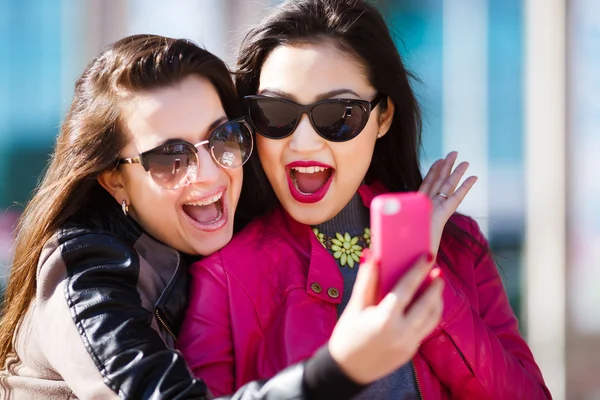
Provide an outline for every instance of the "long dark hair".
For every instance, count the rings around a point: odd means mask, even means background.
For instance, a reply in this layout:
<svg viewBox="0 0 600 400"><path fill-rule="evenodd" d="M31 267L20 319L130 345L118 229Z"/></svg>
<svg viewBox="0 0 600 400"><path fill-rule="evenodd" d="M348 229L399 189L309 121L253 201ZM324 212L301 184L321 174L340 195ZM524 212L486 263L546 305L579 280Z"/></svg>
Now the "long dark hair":
<svg viewBox="0 0 600 400"><path fill-rule="evenodd" d="M239 115L239 103L230 73L226 65L217 57L189 41L150 35L137 35L125 38L109 46L89 64L83 74L76 82L73 101L57 139L55 149L46 172L33 197L21 217L17 227L14 260L5 296L0 325L0 369L4 364L8 353L12 350L14 334L35 295L36 285L36 269L43 246L68 219L82 211L87 203L93 199L95 208L104 213L114 208L115 200L99 185L97 178L100 174L115 167L121 151L127 143L127 134L121 126L120 113L120 102L124 95L168 86L174 84L191 75L198 75L206 78L215 86L228 117Z"/></svg>
<svg viewBox="0 0 600 400"><path fill-rule="evenodd" d="M246 34L240 48L236 71L236 86L240 97L257 93L261 69L268 55L278 46L302 43L314 43L326 38L333 39L340 49L360 61L364 67L368 80L377 91L390 97L395 106L393 121L387 134L376 142L371 164L365 178L367 183L378 181L391 191L417 191L423 182L419 161L422 121L421 111L411 86L412 75L406 68L394 42L383 16L375 6L364 0L289 0L273 10ZM237 225L238 229L253 218L269 211L279 203L266 177L255 152L252 159L245 165L244 184L238 208ZM452 221L446 227L446 233L471 249L471 235L458 228ZM442 251L439 255L449 261Z"/></svg>
<svg viewBox="0 0 600 400"><path fill-rule="evenodd" d="M377 141L371 164L366 177L367 182L377 179L392 191L417 190L423 181L420 171L418 150L421 146L421 110L409 83L411 75L404 65L382 16L376 8L363 0L301 0L284 2L247 33L240 48L236 71L236 87L241 97L257 93L262 65L272 50L281 45L318 41L323 38L333 38L344 51L349 53L363 64L369 81L380 92L390 97L397 108L389 132ZM240 213L242 218L267 211L278 202L272 189L264 190L265 178L256 154L245 170L243 197L240 201Z"/></svg>

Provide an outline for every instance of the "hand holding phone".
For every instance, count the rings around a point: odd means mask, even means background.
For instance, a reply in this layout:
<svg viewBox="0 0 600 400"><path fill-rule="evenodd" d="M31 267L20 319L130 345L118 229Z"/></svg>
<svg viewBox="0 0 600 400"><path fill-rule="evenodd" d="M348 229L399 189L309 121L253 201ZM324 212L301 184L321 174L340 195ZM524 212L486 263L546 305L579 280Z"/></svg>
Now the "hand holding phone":
<svg viewBox="0 0 600 400"><path fill-rule="evenodd" d="M431 245L430 240L432 204L431 200L423 194L415 192L407 193L391 193L378 196L373 199L371 206L371 253L373 258L379 265L380 272L377 293L377 302L381 301L400 279L420 257L430 254ZM415 299L424 291L430 282L431 278L427 277L415 295Z"/></svg>

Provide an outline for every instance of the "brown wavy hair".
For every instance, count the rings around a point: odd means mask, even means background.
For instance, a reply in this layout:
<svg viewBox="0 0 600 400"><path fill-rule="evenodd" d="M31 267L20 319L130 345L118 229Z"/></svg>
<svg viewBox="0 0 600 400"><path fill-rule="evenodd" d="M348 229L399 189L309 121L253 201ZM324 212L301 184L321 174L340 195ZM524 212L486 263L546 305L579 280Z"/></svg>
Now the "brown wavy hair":
<svg viewBox="0 0 600 400"><path fill-rule="evenodd" d="M42 179L19 221L16 231L14 260L5 294L0 323L0 368L5 364L7 356L13 349L13 336L35 296L37 267L41 251L45 244L69 218L81 210L88 199L98 190L103 190L96 179L100 174L115 167L121 151L127 143L128 138L120 119L120 102L126 94L156 89L172 85L191 75L199 75L209 80L217 90L226 113L231 118L239 115L239 103L228 67L217 57L187 40L169 38L153 35L135 35L123 39L107 47L89 64L80 78L76 81L73 101L58 136L53 154ZM112 196L102 196L101 211L114 206Z"/></svg>

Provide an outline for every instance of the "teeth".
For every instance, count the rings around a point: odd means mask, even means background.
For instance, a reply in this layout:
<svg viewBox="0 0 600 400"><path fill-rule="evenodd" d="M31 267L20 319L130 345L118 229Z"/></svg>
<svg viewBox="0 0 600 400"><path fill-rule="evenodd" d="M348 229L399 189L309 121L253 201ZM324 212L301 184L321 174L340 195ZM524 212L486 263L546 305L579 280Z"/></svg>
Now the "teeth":
<svg viewBox="0 0 600 400"><path fill-rule="evenodd" d="M316 166L311 166L309 167L292 167L292 169L301 173L307 173L311 174L317 172L321 172L327 170L328 168Z"/></svg>
<svg viewBox="0 0 600 400"><path fill-rule="evenodd" d="M199 206L206 206L214 203L220 200L222 197L223 192L221 192L209 198L203 199L202 201L194 202L189 202L184 205Z"/></svg>

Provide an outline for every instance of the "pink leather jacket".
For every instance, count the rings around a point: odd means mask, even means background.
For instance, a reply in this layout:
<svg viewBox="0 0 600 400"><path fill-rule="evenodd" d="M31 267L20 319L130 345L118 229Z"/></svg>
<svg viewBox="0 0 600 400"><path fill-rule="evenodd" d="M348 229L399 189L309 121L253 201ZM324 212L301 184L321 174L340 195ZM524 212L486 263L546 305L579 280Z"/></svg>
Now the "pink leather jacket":
<svg viewBox="0 0 600 400"><path fill-rule="evenodd" d="M178 346L196 376L204 380L215 395L230 393L248 381L270 377L285 367L310 356L328 340L337 321L336 306L342 299L343 280L335 260L318 241L310 228L297 222L281 209L256 220L234 238L227 247L191 267L192 278L188 309L178 340ZM483 258L474 255L482 251L468 251L452 244L450 238L443 238L441 247L451 261L451 268L438 258L438 264L443 270L446 283L443 295L444 309L441 325L423 341L413 361L421 399L547 399L551 397L527 344L519 334L517 320L512 311L495 264L487 252ZM472 234L487 250L487 242L472 219L456 215L453 221ZM375 194L372 188L364 186L358 189L367 207Z"/></svg>

